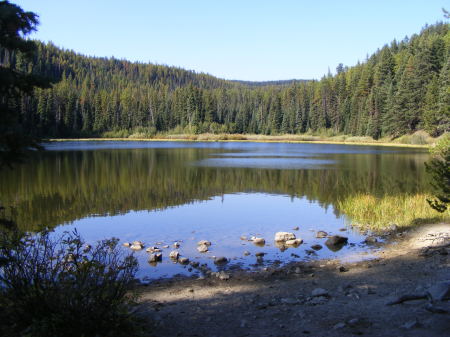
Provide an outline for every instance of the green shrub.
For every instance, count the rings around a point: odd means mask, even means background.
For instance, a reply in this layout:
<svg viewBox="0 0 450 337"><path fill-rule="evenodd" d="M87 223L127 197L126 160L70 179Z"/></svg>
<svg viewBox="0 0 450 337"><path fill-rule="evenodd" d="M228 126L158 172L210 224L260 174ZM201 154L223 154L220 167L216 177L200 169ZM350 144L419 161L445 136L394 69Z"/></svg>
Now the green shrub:
<svg viewBox="0 0 450 337"><path fill-rule="evenodd" d="M107 131L102 133L102 138L128 138L130 135L130 131L128 130L122 129L124 130L115 130Z"/></svg>
<svg viewBox="0 0 450 337"><path fill-rule="evenodd" d="M66 233L58 239L52 239L48 232L32 235L19 236L3 232L1 236L0 249L0 335L8 336L120 336L137 334L139 325L129 312L137 297L130 291L138 265L134 255L124 255L118 246L118 239L101 240L93 247L87 246L76 232Z"/></svg>

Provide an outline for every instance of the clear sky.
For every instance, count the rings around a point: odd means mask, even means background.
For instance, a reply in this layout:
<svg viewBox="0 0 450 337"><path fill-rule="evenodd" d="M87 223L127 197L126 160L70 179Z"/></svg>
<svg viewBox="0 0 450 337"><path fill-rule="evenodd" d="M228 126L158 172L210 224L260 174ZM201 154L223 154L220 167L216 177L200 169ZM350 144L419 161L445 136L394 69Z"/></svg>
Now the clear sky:
<svg viewBox="0 0 450 337"><path fill-rule="evenodd" d="M400 40L417 32L427 23L431 24L443 20L442 7L450 9L450 0L291 0L177 0L10 0L26 10L39 13L41 23L37 32L31 36L44 41L51 41L57 45L83 54L109 57L177 66L229 79L252 80L310 79L319 78L328 72L329 67L333 73L339 63L350 66L362 61L380 47L394 39Z"/></svg>

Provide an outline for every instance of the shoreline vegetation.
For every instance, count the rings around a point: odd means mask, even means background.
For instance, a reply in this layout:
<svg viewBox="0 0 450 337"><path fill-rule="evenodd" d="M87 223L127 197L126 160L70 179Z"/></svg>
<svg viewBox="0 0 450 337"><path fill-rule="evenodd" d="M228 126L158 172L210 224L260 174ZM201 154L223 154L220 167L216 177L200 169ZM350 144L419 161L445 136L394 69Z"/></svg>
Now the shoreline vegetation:
<svg viewBox="0 0 450 337"><path fill-rule="evenodd" d="M413 228L419 225L440 223L442 222L450 224L450 209L440 213L429 206L426 199L431 197L423 192L411 195L405 194L378 197L368 194L360 194L338 201L337 206L341 212L353 220L352 226L363 231L369 230L375 232L382 232L388 230L394 225L402 229Z"/></svg>
<svg viewBox="0 0 450 337"><path fill-rule="evenodd" d="M202 142L258 142L262 143L266 142L281 143L306 143L329 144L359 145L403 147L423 148L427 148L433 145L446 134L435 138L423 131L418 131L410 135L405 135L395 139L385 138L376 140L371 137L363 136L365 137L346 135L330 135L332 136L317 134L289 134L271 135L249 134L231 134L227 133L219 134L208 133L196 134L182 133L184 134L176 134L164 133L152 135L147 135L142 133L110 132L106 132L100 137L74 138L54 138L44 139L44 141L49 142L80 141L179 141Z"/></svg>

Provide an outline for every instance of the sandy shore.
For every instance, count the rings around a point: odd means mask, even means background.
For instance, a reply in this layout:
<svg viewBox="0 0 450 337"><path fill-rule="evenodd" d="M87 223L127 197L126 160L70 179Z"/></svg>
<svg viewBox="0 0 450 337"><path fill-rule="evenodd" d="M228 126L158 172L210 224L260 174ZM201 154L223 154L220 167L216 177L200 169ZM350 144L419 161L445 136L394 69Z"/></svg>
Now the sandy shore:
<svg viewBox="0 0 450 337"><path fill-rule="evenodd" d="M450 336L450 304L448 300L442 301L430 296L431 289L443 281L450 280L450 223L424 226L398 234L380 250L374 260L362 262L343 264L337 260L322 260L311 262L299 262L280 268L275 267L256 273L241 271L232 272L229 279L223 281L214 275L201 279L190 279L157 281L145 286L139 286L140 302L139 311L150 325L154 336L355 336ZM406 294L420 295L425 294L428 298L391 305L386 304Z"/></svg>

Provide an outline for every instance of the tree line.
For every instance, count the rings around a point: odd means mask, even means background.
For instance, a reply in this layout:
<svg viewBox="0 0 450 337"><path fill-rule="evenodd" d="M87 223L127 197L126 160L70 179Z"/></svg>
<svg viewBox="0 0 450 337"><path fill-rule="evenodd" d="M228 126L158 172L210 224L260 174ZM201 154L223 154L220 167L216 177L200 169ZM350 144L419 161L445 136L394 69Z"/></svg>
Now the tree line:
<svg viewBox="0 0 450 337"><path fill-rule="evenodd" d="M9 104L19 112L21 125L29 134L44 137L98 136L113 130L140 130L150 135L159 132L194 133L241 133L274 134L328 130L332 132L378 138L386 136L396 137L422 129L437 137L450 129L450 32L448 23L439 23L424 27L421 32L399 42L394 41L378 50L364 61L352 67L337 66L335 76L330 73L319 80L252 83L222 80L210 75L168 66L125 61L112 58L87 57L70 50L61 49L50 43L37 42L37 53L31 61L20 53L0 48L0 63L25 73L36 74L51 79L54 83L50 89L35 88L33 92L11 100Z"/></svg>

